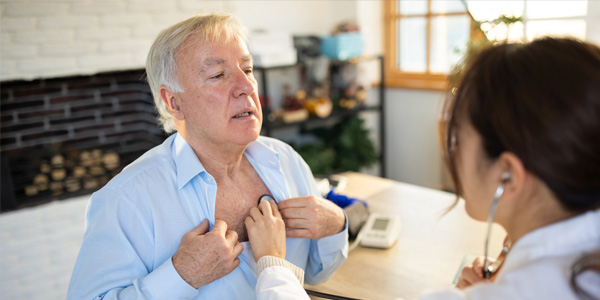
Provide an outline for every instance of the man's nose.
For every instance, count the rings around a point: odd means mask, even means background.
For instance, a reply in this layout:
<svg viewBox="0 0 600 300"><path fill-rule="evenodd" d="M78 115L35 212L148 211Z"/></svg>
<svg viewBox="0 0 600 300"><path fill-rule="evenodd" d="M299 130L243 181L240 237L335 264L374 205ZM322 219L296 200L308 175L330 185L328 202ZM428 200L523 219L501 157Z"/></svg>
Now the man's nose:
<svg viewBox="0 0 600 300"><path fill-rule="evenodd" d="M235 85L233 92L235 96L238 97L246 95L246 96L250 95L254 92L255 88L255 82L251 79L253 78L251 74L246 74L245 70L240 70L235 73L234 79Z"/></svg>

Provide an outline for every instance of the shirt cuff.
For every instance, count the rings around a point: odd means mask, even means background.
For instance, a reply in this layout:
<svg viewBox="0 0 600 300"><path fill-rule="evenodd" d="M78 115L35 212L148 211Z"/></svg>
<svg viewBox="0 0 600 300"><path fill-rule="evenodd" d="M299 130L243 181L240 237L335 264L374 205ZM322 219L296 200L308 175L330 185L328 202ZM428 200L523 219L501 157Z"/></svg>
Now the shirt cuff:
<svg viewBox="0 0 600 300"><path fill-rule="evenodd" d="M172 262L172 258L168 258L163 264L146 276L143 280L144 289L155 299L192 299L198 295L198 290L194 288L184 281L174 267Z"/></svg>
<svg viewBox="0 0 600 300"><path fill-rule="evenodd" d="M254 271L257 276L258 277L263 270L270 267L277 266L281 266L286 268L292 272L296 277L299 280L301 287L304 283L304 270L298 267L284 259L278 257L270 256L262 256L258 261L255 266Z"/></svg>
<svg viewBox="0 0 600 300"><path fill-rule="evenodd" d="M347 257L348 251L348 241L349 237L348 228L348 219L346 214L344 211L345 219L344 229L340 232L336 234L319 239L317 241L318 246L320 250L321 256L333 255L337 255L337 253L341 248L345 258ZM331 249L330 253L320 249Z"/></svg>

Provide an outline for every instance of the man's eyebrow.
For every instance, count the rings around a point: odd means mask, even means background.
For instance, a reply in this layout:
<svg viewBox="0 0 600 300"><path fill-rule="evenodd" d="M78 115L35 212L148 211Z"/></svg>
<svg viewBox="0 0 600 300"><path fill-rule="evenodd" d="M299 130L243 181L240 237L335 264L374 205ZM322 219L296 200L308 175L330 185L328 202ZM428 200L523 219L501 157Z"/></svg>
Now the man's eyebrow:
<svg viewBox="0 0 600 300"><path fill-rule="evenodd" d="M208 68L214 65L224 64L225 62L225 60L224 59L216 58L207 58L203 63L204 66L203 67L201 71L201 72L205 72Z"/></svg>
<svg viewBox="0 0 600 300"><path fill-rule="evenodd" d="M242 61L246 62L250 61L251 62L253 60L251 55L247 55L242 57Z"/></svg>

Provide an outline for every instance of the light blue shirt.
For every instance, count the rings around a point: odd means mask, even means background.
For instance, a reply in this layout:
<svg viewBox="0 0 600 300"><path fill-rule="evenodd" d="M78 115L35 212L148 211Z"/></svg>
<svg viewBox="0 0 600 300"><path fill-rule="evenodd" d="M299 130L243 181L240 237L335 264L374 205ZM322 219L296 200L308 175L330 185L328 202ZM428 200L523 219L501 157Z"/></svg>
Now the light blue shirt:
<svg viewBox="0 0 600 300"><path fill-rule="evenodd" d="M184 234L196 227L207 217L211 230L215 221L215 203L217 188L214 178L205 170L189 144L178 134L173 134L162 144L150 150L127 167L100 190L93 194L87 208L84 240L71 278L67 299L255 299L256 277L250 266L254 263L248 242L244 242L244 250L240 257L241 264L228 275L196 290L185 282L173 267L171 258L176 252ZM260 137L245 150L245 155L278 203L292 197L313 195L320 196L311 172L305 161L288 145L272 138ZM286 239L286 259L305 270L305 282L314 284L326 281L347 257L347 224L343 231L335 235L316 240L293 238Z"/></svg>

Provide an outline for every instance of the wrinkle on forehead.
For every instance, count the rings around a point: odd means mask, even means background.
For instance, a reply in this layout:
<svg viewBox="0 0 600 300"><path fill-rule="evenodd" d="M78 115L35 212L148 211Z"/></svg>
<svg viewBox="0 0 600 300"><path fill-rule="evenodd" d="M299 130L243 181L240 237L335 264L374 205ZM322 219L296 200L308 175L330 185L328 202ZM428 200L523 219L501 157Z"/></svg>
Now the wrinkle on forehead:
<svg viewBox="0 0 600 300"><path fill-rule="evenodd" d="M209 45L216 42L224 44L233 42L237 42L242 43L247 52L247 47L243 38L239 35L237 39L226 38L206 40L205 40L200 33L190 35L177 51L175 57L177 64L184 58L183 56L186 51L189 47L196 47L195 51L200 51L204 49L209 48L213 45ZM220 57L213 57L215 56L204 59L202 63L202 70L199 72L205 72L209 68L215 65L221 65L226 63L227 61ZM243 62L251 62L254 60L250 54L246 54L239 58Z"/></svg>

